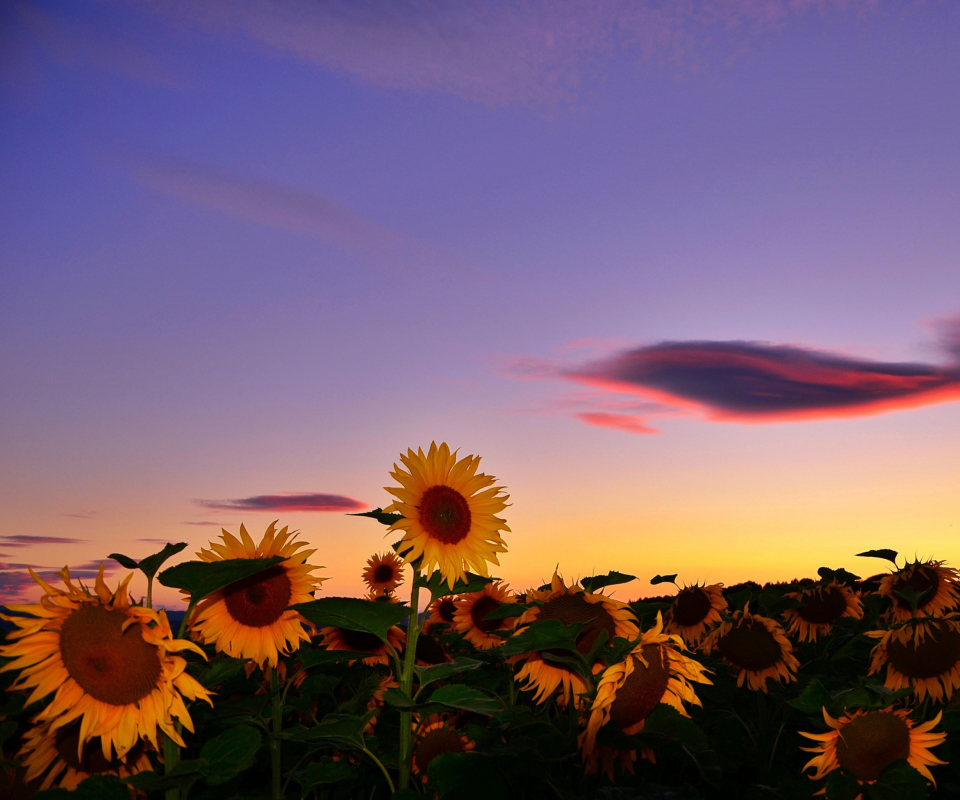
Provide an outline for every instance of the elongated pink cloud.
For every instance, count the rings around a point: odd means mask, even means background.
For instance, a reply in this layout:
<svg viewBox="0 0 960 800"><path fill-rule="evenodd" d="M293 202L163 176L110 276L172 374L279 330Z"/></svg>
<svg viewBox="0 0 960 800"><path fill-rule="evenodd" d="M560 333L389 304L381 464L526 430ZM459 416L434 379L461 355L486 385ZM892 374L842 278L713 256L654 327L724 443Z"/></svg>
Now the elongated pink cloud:
<svg viewBox="0 0 960 800"><path fill-rule="evenodd" d="M12 548L19 548L47 544L76 544L84 542L88 540L67 537L55 536L33 535L11 535L7 536L0 536L0 546Z"/></svg>
<svg viewBox="0 0 960 800"><path fill-rule="evenodd" d="M306 511L341 512L358 511L368 507L366 504L348 497L330 494L306 493L284 493L218 501L214 500L197 500L198 504L206 508L221 510L240 511L266 511L275 512Z"/></svg>

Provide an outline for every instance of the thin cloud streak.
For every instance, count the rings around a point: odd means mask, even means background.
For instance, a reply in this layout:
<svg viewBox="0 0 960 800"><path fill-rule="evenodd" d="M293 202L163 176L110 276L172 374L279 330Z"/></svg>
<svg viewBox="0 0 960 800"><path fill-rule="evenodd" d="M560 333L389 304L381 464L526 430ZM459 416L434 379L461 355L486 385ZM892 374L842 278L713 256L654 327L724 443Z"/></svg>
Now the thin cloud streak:
<svg viewBox="0 0 960 800"><path fill-rule="evenodd" d="M195 501L202 507L219 510L242 511L278 511L289 512L293 511L342 512L356 511L369 507L364 503L341 495L310 493L287 493L283 494L262 495L245 498L218 501L214 500L201 500Z"/></svg>
<svg viewBox="0 0 960 800"><path fill-rule="evenodd" d="M0 536L0 546L16 548L27 547L46 544L80 544L89 540L54 536L14 535L9 536Z"/></svg>

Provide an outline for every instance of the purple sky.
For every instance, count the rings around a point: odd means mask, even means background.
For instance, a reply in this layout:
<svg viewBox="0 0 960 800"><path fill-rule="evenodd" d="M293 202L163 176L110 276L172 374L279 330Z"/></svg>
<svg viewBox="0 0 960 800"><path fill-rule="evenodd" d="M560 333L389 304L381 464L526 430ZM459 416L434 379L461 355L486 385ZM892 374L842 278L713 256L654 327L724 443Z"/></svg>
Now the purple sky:
<svg viewBox="0 0 960 800"><path fill-rule="evenodd" d="M140 558L168 539L201 547L223 526L262 531L276 516L311 539L332 593L357 593L364 560L387 545L375 523L342 513L387 503L388 470L401 451L437 440L479 455L511 492L509 552L499 573L521 588L553 572L636 571L635 596L655 572L681 572L681 580L791 577L826 564L867 570L851 554L875 546L959 561L960 398L960 6L946 1L692 0L681 2L248 2L5 2L0 10L0 516L0 600L24 596L23 566L89 565L116 549Z"/></svg>

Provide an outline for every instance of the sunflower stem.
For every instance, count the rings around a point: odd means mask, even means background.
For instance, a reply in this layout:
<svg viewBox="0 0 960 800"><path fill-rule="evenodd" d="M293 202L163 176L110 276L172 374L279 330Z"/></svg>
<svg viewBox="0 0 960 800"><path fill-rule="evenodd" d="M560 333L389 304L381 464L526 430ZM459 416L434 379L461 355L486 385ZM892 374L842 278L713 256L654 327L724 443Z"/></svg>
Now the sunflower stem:
<svg viewBox="0 0 960 800"><path fill-rule="evenodd" d="M410 697L413 683L417 638L419 634L419 570L414 569L411 592L410 615L407 630L407 638L402 671L400 677L401 691ZM404 709L400 715L399 790L409 789L410 777L412 712Z"/></svg>
<svg viewBox="0 0 960 800"><path fill-rule="evenodd" d="M392 794L396 792L395 786L386 768L380 760L365 746L362 751L365 754L378 766L385 778Z"/></svg>
<svg viewBox="0 0 960 800"><path fill-rule="evenodd" d="M164 769L164 774L168 774L174 770L179 763L180 759L180 747L167 735L163 733ZM179 788L168 788L165 792L165 800L180 800L180 792Z"/></svg>
<svg viewBox="0 0 960 800"><path fill-rule="evenodd" d="M282 800L283 796L282 783L281 741L280 736L282 732L282 717L284 698L279 691L279 664L271 669L270 676L272 695L272 735L270 739L272 786L271 796L273 800Z"/></svg>

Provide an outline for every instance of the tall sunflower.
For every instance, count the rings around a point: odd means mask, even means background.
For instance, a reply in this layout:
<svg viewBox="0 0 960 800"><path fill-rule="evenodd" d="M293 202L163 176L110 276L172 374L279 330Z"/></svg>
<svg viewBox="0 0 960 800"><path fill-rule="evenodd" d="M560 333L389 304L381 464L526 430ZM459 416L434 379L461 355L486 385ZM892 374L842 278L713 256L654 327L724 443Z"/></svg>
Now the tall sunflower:
<svg viewBox="0 0 960 800"><path fill-rule="evenodd" d="M933 756L929 749L945 742L946 733L930 733L941 719L941 713L929 721L916 726L908 717L905 710L885 709L845 713L841 719L834 719L823 709L824 719L831 730L823 734L799 733L803 736L820 743L815 747L801 749L818 754L804 766L804 772L813 769L812 780L820 780L837 768L846 768L863 785L875 782L884 768L895 761L905 759L929 781L936 784L928 766L947 763Z"/></svg>
<svg viewBox="0 0 960 800"><path fill-rule="evenodd" d="M912 687L917 700L922 702L928 694L934 702L949 701L955 689L960 689L960 622L953 618L912 619L902 626L891 630L867 632L868 637L881 639L872 651L871 675L878 673L886 666L885 686L893 690Z"/></svg>
<svg viewBox="0 0 960 800"><path fill-rule="evenodd" d="M403 515L389 530L404 532L398 550L405 562L412 563L422 559L421 569L429 576L437 567L451 589L457 580L465 578L465 566L486 577L488 562L498 565L497 553L507 552L499 531L509 531L505 521L495 516L506 507L508 497L501 488L493 485L496 478L477 472L480 457L468 456L458 461L445 442L439 446L433 443L427 454L410 450L399 458L407 470L395 466L391 476L400 483L400 487L384 487L398 499L384 510Z"/></svg>
<svg viewBox="0 0 960 800"><path fill-rule="evenodd" d="M0 671L20 670L10 690L32 690L26 701L28 705L55 694L36 719L55 732L79 720L77 752L80 759L85 745L99 736L103 758L108 762L128 756L142 738L158 750L157 728L181 746L185 746L174 724L175 719L192 732L193 726L182 697L212 702L209 693L185 671L186 659L171 654L190 649L204 656L198 646L186 640L174 639L165 612L130 605L127 587L134 573L129 574L113 592L105 585L101 563L92 594L84 587L73 585L67 566L60 573L67 590L53 587L28 570L45 593L39 604L8 606L13 612L30 616L2 617L18 627L6 637L11 643L0 648L0 656L12 659Z"/></svg>
<svg viewBox="0 0 960 800"><path fill-rule="evenodd" d="M298 649L301 641L310 640L303 618L288 606L312 600L314 591L323 580L309 574L319 568L305 562L316 550L300 551L308 544L296 541L285 526L278 532L274 521L267 529L259 545L255 544L243 525L240 526L240 541L223 529L220 543L211 542L209 550L203 549L197 554L200 559L208 562L230 559L264 559L276 556L285 557L285 561L215 592L199 603L191 620L191 626L203 642L214 644L217 650L235 658L250 659L261 666L265 663L275 667L280 657Z"/></svg>
<svg viewBox="0 0 960 800"><path fill-rule="evenodd" d="M421 780L426 781L427 768L432 760L443 753L464 753L475 749L476 744L454 727L447 714L431 715L417 727L411 759L411 773L421 775Z"/></svg>
<svg viewBox="0 0 960 800"><path fill-rule="evenodd" d="M371 633L356 631L334 626L325 626L320 629L320 644L328 650L351 651L370 654L361 660L362 664L371 665L379 664L390 665L390 657L388 644L399 654L407 638L403 630L393 625L387 632L388 643L384 643L380 638ZM353 665L355 661L349 661L347 665Z"/></svg>
<svg viewBox="0 0 960 800"><path fill-rule="evenodd" d="M482 590L461 595L457 602L453 628L480 650L497 648L506 640L496 632L511 630L516 622L515 617L492 620L485 619L486 615L507 603L515 603L516 599L502 582L497 581L485 585Z"/></svg>
<svg viewBox="0 0 960 800"><path fill-rule="evenodd" d="M827 585L818 584L796 592L786 593L784 596L797 600L801 605L797 608L784 610L783 615L787 622L787 634L798 636L800 642L813 642L821 635L828 634L836 620L845 617L862 619L862 606L855 592L844 585L835 581Z"/></svg>
<svg viewBox="0 0 960 800"><path fill-rule="evenodd" d="M386 553L382 554L376 554L369 559L362 576L363 580L371 592L377 595L386 595L394 592L403 581L403 561L393 553Z"/></svg>
<svg viewBox="0 0 960 800"><path fill-rule="evenodd" d="M601 594L587 593L578 585L566 586L562 578L555 572L549 590L539 590L529 593L527 600L534 603L518 620L516 626L518 630L537 619L556 619L566 624L587 623L576 640L577 651L584 656L590 652L602 631L608 633L608 642L617 637L633 640L640 634L633 612L626 604ZM579 696L591 689L578 674L562 665L549 662L535 652L517 657L524 664L515 677L523 690L535 691L534 699L538 704L545 701L561 686L560 703L566 705L572 698L579 707L584 703ZM603 667L598 662L592 666L595 673Z"/></svg>
<svg viewBox="0 0 960 800"><path fill-rule="evenodd" d="M705 638L701 646L702 651L708 655L715 649L739 671L737 685L741 688L745 681L750 689L767 692L767 679L772 678L780 682L794 682L799 663L792 653L793 649L782 628L776 621L756 614L750 614L746 609L735 612L730 620L725 621Z"/></svg>
<svg viewBox="0 0 960 800"><path fill-rule="evenodd" d="M721 621L721 616L728 608L727 602L722 593L723 584L717 584L688 586L678 592L671 605L664 616L664 627L670 633L680 635L687 645L694 646L702 639L710 626Z"/></svg>
<svg viewBox="0 0 960 800"><path fill-rule="evenodd" d="M457 609L457 596L446 596L433 601L428 608L429 614L426 623L430 625L441 624L452 626Z"/></svg>
<svg viewBox="0 0 960 800"><path fill-rule="evenodd" d="M877 593L890 599L893 604L888 616L897 621L904 621L915 616L940 616L960 604L960 572L954 568L944 566L944 561L929 560L924 562L918 561L906 564L896 572L882 577ZM917 604L917 613L915 614L910 604L897 594L909 589L921 596Z"/></svg>
<svg viewBox="0 0 960 800"><path fill-rule="evenodd" d="M701 704L690 682L711 684L702 665L682 653L687 648L679 635L664 634L662 618L659 612L655 626L644 633L640 640L623 661L612 665L605 670L601 678L585 729L578 739L588 775L596 772L599 763L612 781L614 764L617 759L625 771L633 772L634 754L624 754L597 745L596 738L601 728L612 720L625 734L632 735L642 730L646 717L661 703L667 703L688 717L684 703Z"/></svg>

